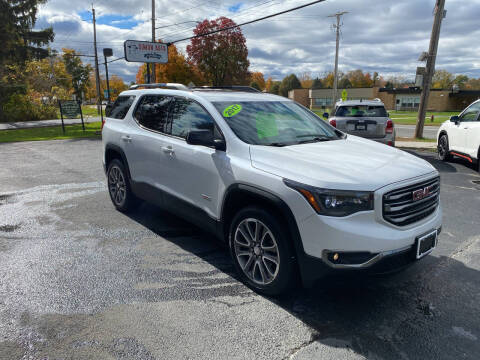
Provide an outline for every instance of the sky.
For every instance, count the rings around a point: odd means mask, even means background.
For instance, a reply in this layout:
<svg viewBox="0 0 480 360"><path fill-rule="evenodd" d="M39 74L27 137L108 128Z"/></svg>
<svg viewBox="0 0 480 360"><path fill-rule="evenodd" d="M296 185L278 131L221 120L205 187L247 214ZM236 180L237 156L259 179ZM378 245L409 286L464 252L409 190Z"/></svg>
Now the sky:
<svg viewBox="0 0 480 360"><path fill-rule="evenodd" d="M416 66L423 66L417 60L422 51L428 50L435 0L328 0L303 9L242 27L247 42L251 71L259 71L278 80L291 73L299 74L308 73L314 78L334 69L335 43L334 18L327 16L340 11L347 11L342 20L339 59L339 70L345 72L357 69L372 72L376 71L386 78L393 76L414 79ZM240 23L288 9L310 2L310 0L156 0L156 20L157 36L166 42L190 36L196 21L226 16ZM480 27L477 22L480 17L480 0L446 0L447 15L442 24L436 69L445 69L455 74L465 74L471 77L480 77ZM151 40L151 0L96 0L94 4L97 17L97 45L100 55L104 47L113 48L114 58L123 56L123 41L128 40ZM51 0L39 7L36 29L52 26L55 33L55 39L51 47L60 51L65 47L74 49L83 54L93 55L92 0ZM126 82L134 81L136 72L141 64L120 60L109 64L109 74L119 75ZM176 44L183 53L189 41ZM84 57L84 61L93 64L93 59Z"/></svg>

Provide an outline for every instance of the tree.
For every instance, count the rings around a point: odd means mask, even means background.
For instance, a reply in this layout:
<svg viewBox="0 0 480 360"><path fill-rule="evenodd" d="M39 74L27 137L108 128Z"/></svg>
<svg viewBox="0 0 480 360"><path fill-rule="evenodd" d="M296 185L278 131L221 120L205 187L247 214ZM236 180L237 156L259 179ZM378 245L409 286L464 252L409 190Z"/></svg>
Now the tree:
<svg viewBox="0 0 480 360"><path fill-rule="evenodd" d="M252 84L254 82L259 86L259 90L262 91L265 89L266 85L263 73L259 72L255 72L251 73L251 80Z"/></svg>
<svg viewBox="0 0 480 360"><path fill-rule="evenodd" d="M250 87L251 87L260 91L262 91L259 85L256 81L254 81L250 83Z"/></svg>
<svg viewBox="0 0 480 360"><path fill-rule="evenodd" d="M338 88L342 89L351 88L352 88L352 84L348 78L349 77L343 76L338 83Z"/></svg>
<svg viewBox="0 0 480 360"><path fill-rule="evenodd" d="M272 84L270 91L270 93L278 95L280 94L280 82L276 81Z"/></svg>
<svg viewBox="0 0 480 360"><path fill-rule="evenodd" d="M156 69L156 76L157 82L170 82L179 83L187 85L191 82L197 85L202 85L204 82L203 76L194 65L190 63L186 60L184 55L180 52L173 43L172 45L168 46L168 53L169 59L167 64L157 64Z"/></svg>
<svg viewBox="0 0 480 360"><path fill-rule="evenodd" d="M445 70L439 69L441 70L436 70L434 75L432 79L432 88L437 89L450 89L453 83L454 79L453 74Z"/></svg>
<svg viewBox="0 0 480 360"><path fill-rule="evenodd" d="M480 78L476 79L472 78L470 78L467 83L466 86L467 89L472 90L480 90Z"/></svg>
<svg viewBox="0 0 480 360"><path fill-rule="evenodd" d="M216 86L239 84L248 84L248 75L249 60L247 59L248 51L244 35L239 27L235 27L227 30L197 38L193 38L187 48L188 58L204 75L206 79L211 85ZM214 20L205 20L194 29L194 35L200 35L213 31L228 28L236 25L236 23L230 19L225 17L220 17Z"/></svg>
<svg viewBox="0 0 480 360"><path fill-rule="evenodd" d="M82 99L85 92L86 92L90 82L90 75L92 72L92 67L88 64L84 66L81 59L73 49L67 49L66 48L62 49L63 53L64 51L63 58L67 72L69 73L72 79L72 85L77 99Z"/></svg>
<svg viewBox="0 0 480 360"><path fill-rule="evenodd" d="M9 101L9 98L16 93L26 94L27 90L24 77L25 63L30 60L46 58L49 54L49 50L43 47L53 40L54 36L52 28L48 28L43 30L33 31L36 21L38 5L43 3L47 0L0 0L0 41L1 45L0 50L0 121L5 120L9 120L3 113L3 108L6 102L14 103L14 101ZM13 84L11 79L15 79Z"/></svg>
<svg viewBox="0 0 480 360"><path fill-rule="evenodd" d="M464 75L457 75L453 81L453 83L457 85L460 89L465 89L467 84L469 80L468 76Z"/></svg>
<svg viewBox="0 0 480 360"><path fill-rule="evenodd" d="M323 82L325 88L333 88L334 82L334 74L335 73L331 72L324 77Z"/></svg>
<svg viewBox="0 0 480 360"><path fill-rule="evenodd" d="M16 62L23 63L30 59L40 59L49 56L49 50L42 47L53 40L54 36L52 28L37 31L31 30L35 27L38 6L46 2L46 0L0 0L0 42L2 45L0 48L0 66L7 62L11 63Z"/></svg>
<svg viewBox="0 0 480 360"><path fill-rule="evenodd" d="M299 80L296 76L295 74L290 74L283 79L280 86L279 95L281 95L285 97L287 97L290 90L302 88L301 84Z"/></svg>
<svg viewBox="0 0 480 360"><path fill-rule="evenodd" d="M310 72L303 72L299 77L299 78L302 88L311 88L313 80L312 80Z"/></svg>
<svg viewBox="0 0 480 360"><path fill-rule="evenodd" d="M318 78L315 78L312 82L311 89L319 89L323 88L323 84L322 80L317 77Z"/></svg>
<svg viewBox="0 0 480 360"><path fill-rule="evenodd" d="M349 71L346 75L346 76L350 82L352 87L360 87L358 88L367 87L371 87L373 86L373 82L369 73L363 73L363 71L359 69L357 70Z"/></svg>
<svg viewBox="0 0 480 360"><path fill-rule="evenodd" d="M269 76L265 84L265 89L267 92L271 92L271 88L272 88L274 82L271 76Z"/></svg>

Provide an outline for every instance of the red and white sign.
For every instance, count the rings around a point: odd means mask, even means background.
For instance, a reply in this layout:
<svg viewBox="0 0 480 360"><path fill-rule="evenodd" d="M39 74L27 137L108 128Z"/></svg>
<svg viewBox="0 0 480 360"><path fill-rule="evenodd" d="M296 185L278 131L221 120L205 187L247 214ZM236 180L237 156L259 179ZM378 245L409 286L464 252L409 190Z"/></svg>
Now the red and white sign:
<svg viewBox="0 0 480 360"><path fill-rule="evenodd" d="M124 43L125 60L131 62L156 63L168 63L168 49L167 45L162 43L142 41L130 40L126 40Z"/></svg>

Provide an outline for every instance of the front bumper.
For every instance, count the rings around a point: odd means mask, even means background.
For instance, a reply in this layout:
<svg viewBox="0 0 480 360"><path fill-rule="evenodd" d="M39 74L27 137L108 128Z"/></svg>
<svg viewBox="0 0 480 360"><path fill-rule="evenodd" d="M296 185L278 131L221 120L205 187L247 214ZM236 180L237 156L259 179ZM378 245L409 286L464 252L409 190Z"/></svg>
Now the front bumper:
<svg viewBox="0 0 480 360"><path fill-rule="evenodd" d="M385 269L393 271L415 261L416 242L417 238L435 230L440 231L442 224L442 209L440 203L434 212L425 218L415 223L399 227L388 222L383 218L382 209L382 200L384 194L397 188L431 178L432 174L386 186L374 192L375 211L360 212L346 217L336 217L320 216L315 213L298 222L298 226L303 248L303 254L298 258L305 286L309 286L315 280L328 273L345 271L358 271L389 272ZM353 255L347 266L339 266L327 258L334 253Z"/></svg>

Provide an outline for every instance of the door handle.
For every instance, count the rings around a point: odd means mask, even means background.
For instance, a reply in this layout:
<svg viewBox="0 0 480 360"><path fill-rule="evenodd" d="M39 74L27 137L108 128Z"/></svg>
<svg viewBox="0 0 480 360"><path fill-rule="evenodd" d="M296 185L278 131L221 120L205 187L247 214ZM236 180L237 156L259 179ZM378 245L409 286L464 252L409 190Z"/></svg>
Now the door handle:
<svg viewBox="0 0 480 360"><path fill-rule="evenodd" d="M121 136L121 139L126 142L131 142L132 138L128 135L123 135L125 136Z"/></svg>
<svg viewBox="0 0 480 360"><path fill-rule="evenodd" d="M166 154L173 155L174 153L174 151L172 147L170 146L166 146L161 148L163 152L168 153Z"/></svg>

